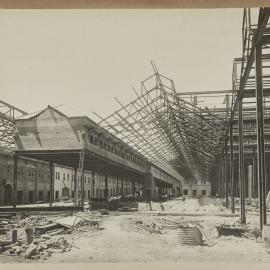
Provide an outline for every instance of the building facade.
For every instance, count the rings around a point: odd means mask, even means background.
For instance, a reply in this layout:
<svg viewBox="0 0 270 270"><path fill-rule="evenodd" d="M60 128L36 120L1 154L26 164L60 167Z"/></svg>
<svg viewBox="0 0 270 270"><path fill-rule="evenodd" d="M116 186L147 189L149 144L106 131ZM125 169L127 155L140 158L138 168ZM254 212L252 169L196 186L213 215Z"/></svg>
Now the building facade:
<svg viewBox="0 0 270 270"><path fill-rule="evenodd" d="M17 179L17 204L29 204L41 202L49 202L50 196L50 170L49 163L27 158L20 157L18 158ZM60 201L70 199L80 198L80 187L82 174L78 170L77 175L77 179L75 179L75 170L69 167L56 164L53 165L54 175L54 201ZM0 205L12 205L13 191L14 167L14 158L12 154L5 152L0 152ZM105 176L99 173L85 170L84 173L84 199L105 199ZM109 197L118 196L130 196L136 193L142 193L142 184L137 181L131 181L128 179L120 180L113 176L109 176L108 185Z"/></svg>

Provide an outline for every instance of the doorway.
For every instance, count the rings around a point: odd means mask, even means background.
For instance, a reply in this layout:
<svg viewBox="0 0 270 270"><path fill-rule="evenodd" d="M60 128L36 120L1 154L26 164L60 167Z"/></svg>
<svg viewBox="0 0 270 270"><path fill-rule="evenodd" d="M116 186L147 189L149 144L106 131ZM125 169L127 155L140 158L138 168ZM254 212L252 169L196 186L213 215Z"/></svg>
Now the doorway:
<svg viewBox="0 0 270 270"><path fill-rule="evenodd" d="M10 184L6 184L4 188L4 204L7 205L11 205L12 203L12 186Z"/></svg>
<svg viewBox="0 0 270 270"><path fill-rule="evenodd" d="M23 204L23 191L22 190L18 190L17 193L17 204Z"/></svg>

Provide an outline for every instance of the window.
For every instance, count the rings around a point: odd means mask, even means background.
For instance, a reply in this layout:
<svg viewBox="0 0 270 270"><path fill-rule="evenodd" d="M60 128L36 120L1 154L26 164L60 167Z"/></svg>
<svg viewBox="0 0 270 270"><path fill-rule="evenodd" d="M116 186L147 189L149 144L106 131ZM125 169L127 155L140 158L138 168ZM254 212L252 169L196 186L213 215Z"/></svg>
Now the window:
<svg viewBox="0 0 270 270"><path fill-rule="evenodd" d="M72 198L76 197L75 196L75 191L72 191Z"/></svg>
<svg viewBox="0 0 270 270"><path fill-rule="evenodd" d="M69 174L67 174L67 179L69 182Z"/></svg>
<svg viewBox="0 0 270 270"><path fill-rule="evenodd" d="M88 190L88 200L90 197L90 190Z"/></svg>
<svg viewBox="0 0 270 270"><path fill-rule="evenodd" d="M206 194L206 190L202 190L202 193L201 193L204 197Z"/></svg>
<svg viewBox="0 0 270 270"><path fill-rule="evenodd" d="M63 173L63 180L65 180L65 173Z"/></svg>
<svg viewBox="0 0 270 270"><path fill-rule="evenodd" d="M192 193L193 196L196 196L197 194L197 190L193 190Z"/></svg>
<svg viewBox="0 0 270 270"><path fill-rule="evenodd" d="M59 197L59 191L55 191L55 199L58 199Z"/></svg>
<svg viewBox="0 0 270 270"><path fill-rule="evenodd" d="M188 189L184 189L183 191L184 195L188 195Z"/></svg>

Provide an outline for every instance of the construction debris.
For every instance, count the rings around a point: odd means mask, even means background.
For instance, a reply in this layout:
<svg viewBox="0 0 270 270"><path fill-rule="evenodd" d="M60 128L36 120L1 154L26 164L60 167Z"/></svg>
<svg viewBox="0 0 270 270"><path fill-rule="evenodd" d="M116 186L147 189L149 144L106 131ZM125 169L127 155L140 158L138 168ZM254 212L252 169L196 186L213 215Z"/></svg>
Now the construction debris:
<svg viewBox="0 0 270 270"><path fill-rule="evenodd" d="M70 250L73 246L62 236L58 236L61 234L66 234L71 233L74 231L88 231L91 229L99 229L103 218L102 215L110 214L108 210L93 212L87 212L77 213L76 215L64 217L59 219L59 215L45 216L29 216L24 214L20 216L15 216L10 219L0 219L0 253L11 256L21 256L27 259L41 259L39 258L47 259L52 253L59 252L65 252Z"/></svg>
<svg viewBox="0 0 270 270"><path fill-rule="evenodd" d="M196 240L194 243L191 241L190 245L192 245L196 242L196 245L203 245L212 246L217 243L213 240L213 236L206 232L208 230L201 225L200 221L183 221L183 217L179 219L174 220L157 216L138 216L135 218L133 218L133 226L137 229L146 231L152 233L160 234L164 233L164 230L172 229L181 231L190 230L195 230L200 232L195 235L201 234L201 239L197 244ZM188 241L185 237L188 237L189 240L192 239L184 232L180 235L185 235L181 242L183 244ZM188 228L197 228L195 229L186 229Z"/></svg>
<svg viewBox="0 0 270 270"><path fill-rule="evenodd" d="M118 211L123 212L134 212L138 210L137 208L127 207L122 207L118 209Z"/></svg>
<svg viewBox="0 0 270 270"><path fill-rule="evenodd" d="M203 244L202 235L201 231L195 226L180 226L178 230L178 238L179 244L184 245L190 245L194 246L201 245Z"/></svg>
<svg viewBox="0 0 270 270"><path fill-rule="evenodd" d="M220 236L227 236L232 235L237 237L241 237L246 235L245 234L247 231L247 229L239 224L235 223L231 224L222 224L219 226L217 226L218 234Z"/></svg>

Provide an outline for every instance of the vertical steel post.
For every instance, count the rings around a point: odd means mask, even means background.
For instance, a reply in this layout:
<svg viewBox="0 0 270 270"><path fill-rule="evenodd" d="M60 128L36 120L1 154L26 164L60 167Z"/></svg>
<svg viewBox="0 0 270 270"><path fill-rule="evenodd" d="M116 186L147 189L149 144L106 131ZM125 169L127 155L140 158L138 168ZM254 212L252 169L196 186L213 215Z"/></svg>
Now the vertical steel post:
<svg viewBox="0 0 270 270"><path fill-rule="evenodd" d="M84 192L85 194L84 187L84 167L85 163L84 165L85 161L83 160L85 160L83 156L81 171L81 190L80 188L81 192L81 199L80 197L81 204L80 202L81 207L84 207L84 196L85 198L84 194L85 196Z"/></svg>
<svg viewBox="0 0 270 270"><path fill-rule="evenodd" d="M126 192L125 193L127 198L128 196L128 179L126 179L125 186Z"/></svg>
<svg viewBox="0 0 270 270"><path fill-rule="evenodd" d="M255 55L256 83L256 94L257 126L257 144L258 166L258 172L259 194L260 216L260 224L261 230L267 221L266 218L266 196L265 191L266 187L265 174L265 160L264 137L264 118L263 97L262 74L262 50L261 43L256 45Z"/></svg>
<svg viewBox="0 0 270 270"><path fill-rule="evenodd" d="M219 156L218 169L219 181L218 194L221 199L222 197L222 176L223 178L222 171L222 166L221 155Z"/></svg>
<svg viewBox="0 0 270 270"><path fill-rule="evenodd" d="M225 172L224 170L225 178L225 204L227 209L229 207L228 192L229 194L228 190L229 188L228 177L228 151L227 138L225 141Z"/></svg>
<svg viewBox="0 0 270 270"><path fill-rule="evenodd" d="M52 204L54 196L53 184L54 180L54 175L53 164L51 161L49 165L50 169L50 197L49 206L52 207Z"/></svg>
<svg viewBox="0 0 270 270"><path fill-rule="evenodd" d="M16 208L17 202L17 178L18 172L17 168L18 164L18 157L15 153L14 155L14 167L13 184L13 197L12 195L13 208Z"/></svg>
<svg viewBox="0 0 270 270"><path fill-rule="evenodd" d="M117 180L116 193L117 198L119 194L119 182L118 181L119 177L117 175Z"/></svg>
<svg viewBox="0 0 270 270"><path fill-rule="evenodd" d="M104 196L106 200L108 197L108 163L106 160L105 165L105 185Z"/></svg>
<svg viewBox="0 0 270 270"><path fill-rule="evenodd" d="M124 185L123 180L124 182L124 174L125 176L124 172L124 168L122 171L121 184L121 195L123 199L124 195Z"/></svg>
<svg viewBox="0 0 270 270"><path fill-rule="evenodd" d="M257 169L256 154L256 149L254 146L253 151L253 183L252 187L253 191L252 194L253 198L257 197L258 195L258 191L257 176Z"/></svg>
<svg viewBox="0 0 270 270"><path fill-rule="evenodd" d="M235 206L234 189L235 191L234 185L235 187L234 180L234 157L233 140L233 124L231 124L230 127L230 176L231 194L231 212L234 213L235 213Z"/></svg>
<svg viewBox="0 0 270 270"><path fill-rule="evenodd" d="M93 170L92 173L92 198L95 198L95 174Z"/></svg>
<svg viewBox="0 0 270 270"><path fill-rule="evenodd" d="M38 163L36 160L35 165L35 169L36 167L35 174L35 192L34 197L35 203L38 199L37 198L37 186L38 182L37 184L38 180Z"/></svg>
<svg viewBox="0 0 270 270"><path fill-rule="evenodd" d="M77 203L77 187L78 175L77 171L78 172L77 168L74 168L74 203L76 207Z"/></svg>
<svg viewBox="0 0 270 270"><path fill-rule="evenodd" d="M243 123L242 110L243 112L242 103L242 99L239 99L238 104L238 116L239 136L239 171L240 191L241 211L241 223L244 224L246 223L245 210L245 182L244 163L244 153L243 134Z"/></svg>
<svg viewBox="0 0 270 270"><path fill-rule="evenodd" d="M132 183L132 196L135 197L135 181L133 178Z"/></svg>

